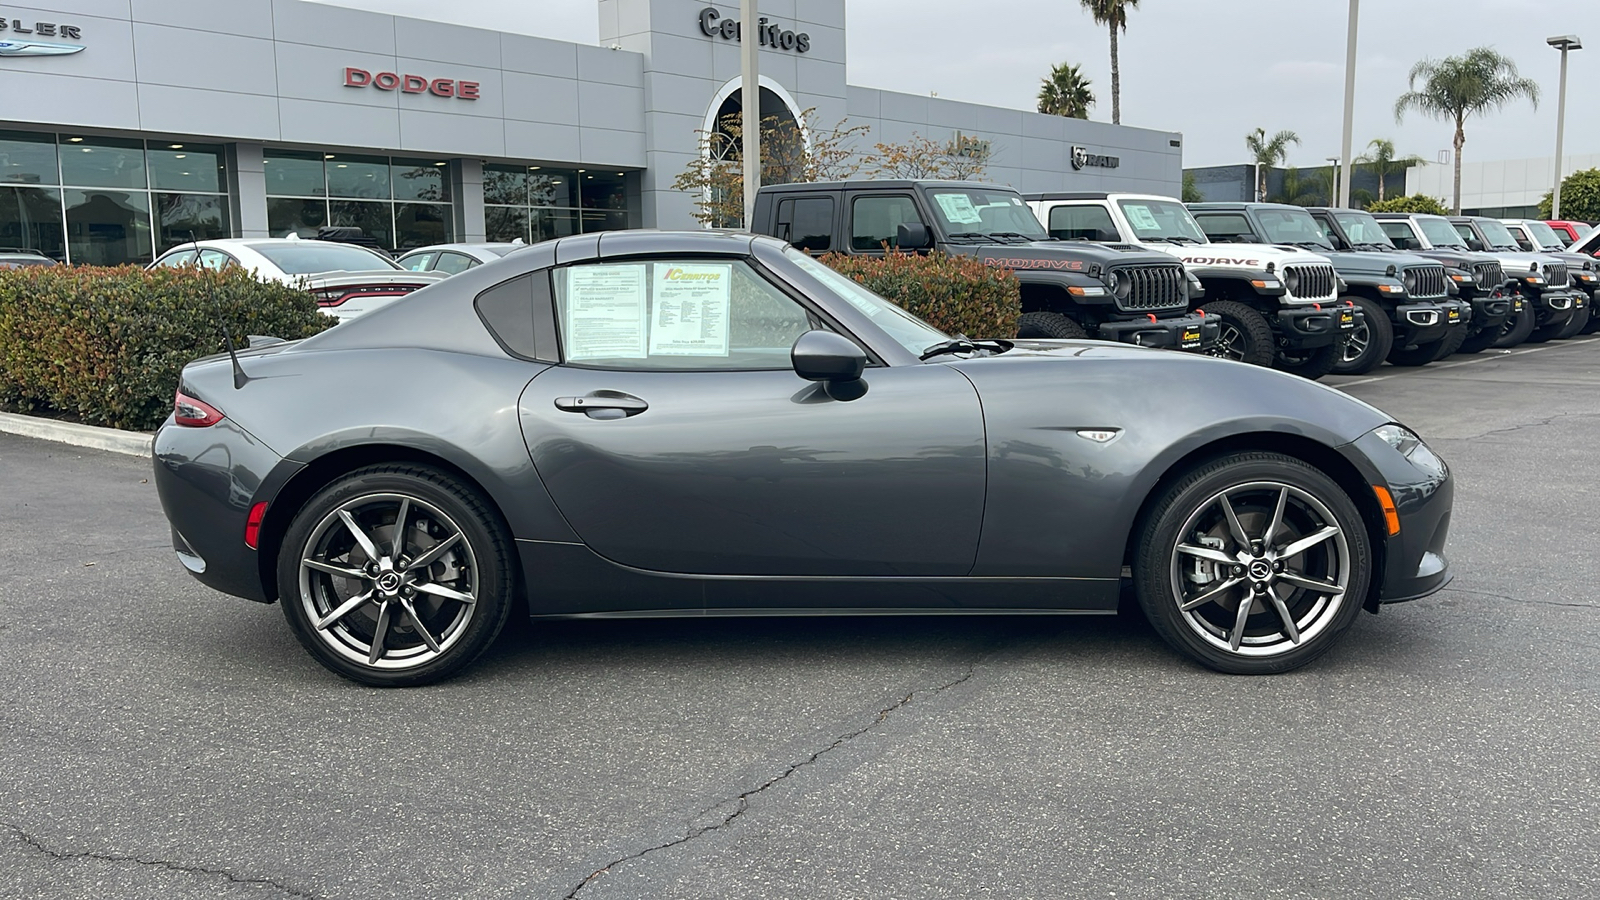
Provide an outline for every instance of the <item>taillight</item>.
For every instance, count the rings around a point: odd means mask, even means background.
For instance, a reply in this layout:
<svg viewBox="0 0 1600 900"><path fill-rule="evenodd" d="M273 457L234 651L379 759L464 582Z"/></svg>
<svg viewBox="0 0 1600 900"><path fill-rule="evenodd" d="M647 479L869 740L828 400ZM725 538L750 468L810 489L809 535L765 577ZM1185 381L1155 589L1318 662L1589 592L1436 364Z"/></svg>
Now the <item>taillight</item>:
<svg viewBox="0 0 1600 900"><path fill-rule="evenodd" d="M204 402L186 395L180 390L176 393L174 407L174 419L176 424L187 427L209 427L221 421L225 417L222 413Z"/></svg>
<svg viewBox="0 0 1600 900"><path fill-rule="evenodd" d="M312 291L318 305L324 308L337 307L350 300L374 297L394 297L406 295L419 289L422 285L359 285L355 286L316 289Z"/></svg>
<svg viewBox="0 0 1600 900"><path fill-rule="evenodd" d="M263 501L253 505L249 512L246 523L244 540L247 547L253 550L258 549L260 528L267 508L267 503Z"/></svg>

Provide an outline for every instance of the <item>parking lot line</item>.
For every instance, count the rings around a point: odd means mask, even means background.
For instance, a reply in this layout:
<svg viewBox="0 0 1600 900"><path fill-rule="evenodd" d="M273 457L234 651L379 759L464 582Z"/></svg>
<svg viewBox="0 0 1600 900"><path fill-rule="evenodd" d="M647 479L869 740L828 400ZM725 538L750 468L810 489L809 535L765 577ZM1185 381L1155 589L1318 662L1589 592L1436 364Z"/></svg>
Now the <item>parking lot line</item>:
<svg viewBox="0 0 1600 900"><path fill-rule="evenodd" d="M1440 363L1418 368L1404 367L1404 371L1395 371L1380 375L1363 378L1330 386L1342 389L1353 386L1385 380L1407 373L1421 371L1434 371L1507 358L1516 355L1523 355L1543 351L1592 343L1600 339L1600 334L1585 337L1568 339L1558 343L1554 342L1491 356L1481 356L1471 359L1454 362Z"/></svg>

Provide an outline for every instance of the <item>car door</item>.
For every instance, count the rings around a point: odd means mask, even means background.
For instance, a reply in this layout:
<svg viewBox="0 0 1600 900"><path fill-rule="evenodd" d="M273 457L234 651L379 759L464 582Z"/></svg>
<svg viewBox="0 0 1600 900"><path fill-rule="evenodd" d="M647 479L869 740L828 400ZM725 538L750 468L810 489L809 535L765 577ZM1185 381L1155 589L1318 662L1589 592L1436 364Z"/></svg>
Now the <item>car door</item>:
<svg viewBox="0 0 1600 900"><path fill-rule="evenodd" d="M981 524L985 473L983 421L975 389L960 373L942 365L870 366L864 375L865 395L840 401L793 373L788 354L794 340L809 329L831 327L825 315L747 260L723 257L594 262L554 269L552 280L564 362L535 376L521 398L521 422L534 465L562 514L590 549L616 563L656 572L746 576L959 576L971 571Z"/></svg>

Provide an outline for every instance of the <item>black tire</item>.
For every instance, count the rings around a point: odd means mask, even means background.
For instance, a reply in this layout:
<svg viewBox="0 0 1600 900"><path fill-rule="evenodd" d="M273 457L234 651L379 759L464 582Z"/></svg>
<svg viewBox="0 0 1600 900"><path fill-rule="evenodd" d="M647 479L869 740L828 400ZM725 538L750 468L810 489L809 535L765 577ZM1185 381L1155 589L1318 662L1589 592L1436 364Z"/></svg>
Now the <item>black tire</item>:
<svg viewBox="0 0 1600 900"><path fill-rule="evenodd" d="M1203 307L1207 315L1219 317L1221 333L1218 340L1204 350L1206 354L1270 368L1276 355L1275 340L1269 323L1263 314L1249 306L1235 301L1206 302Z"/></svg>
<svg viewBox="0 0 1600 900"><path fill-rule="evenodd" d="M1556 339L1561 340L1572 338L1583 332L1593 317L1591 304L1586 301L1583 307L1575 311L1570 321L1557 334Z"/></svg>
<svg viewBox="0 0 1600 900"><path fill-rule="evenodd" d="M1537 322L1536 314L1531 302L1524 300L1522 311L1510 317L1500 330L1500 336L1490 345L1496 348L1510 348L1525 342L1535 329Z"/></svg>
<svg viewBox="0 0 1600 900"><path fill-rule="evenodd" d="M1018 338L1066 339L1087 339L1087 333L1079 323L1060 313L1044 311L1035 311L1022 314L1018 321Z"/></svg>
<svg viewBox="0 0 1600 900"><path fill-rule="evenodd" d="M1342 338L1332 344L1311 350L1299 351L1279 350L1274 367L1282 371L1311 380L1317 380L1332 372L1335 366L1341 360L1344 349L1344 342Z"/></svg>
<svg viewBox="0 0 1600 900"><path fill-rule="evenodd" d="M512 545L497 514L477 492L445 472L419 465L374 465L353 472L324 487L297 513L284 538L277 565L280 601L289 624L304 647L325 667L351 680L378 687L416 686L443 680L474 661L497 637L511 609L514 586ZM406 520L401 548L394 548L395 522L402 514Z"/></svg>
<svg viewBox="0 0 1600 900"><path fill-rule="evenodd" d="M1490 348L1499 338L1503 329L1503 325L1497 325L1491 328L1483 328L1466 336L1455 352L1459 354L1475 354Z"/></svg>
<svg viewBox="0 0 1600 900"><path fill-rule="evenodd" d="M1434 361L1439 361L1445 359L1459 351L1461 346L1467 338L1467 327L1463 325L1452 329L1441 343L1438 354L1434 357Z"/></svg>
<svg viewBox="0 0 1600 900"><path fill-rule="evenodd" d="M1591 316L1587 323L1580 331L1581 334L1592 334L1600 331L1600 316L1593 315L1593 304L1596 298L1600 298L1600 292L1595 293L1597 294L1592 295L1590 304Z"/></svg>
<svg viewBox="0 0 1600 900"><path fill-rule="evenodd" d="M1392 365L1406 367L1420 367L1450 354L1458 347L1465 332L1465 326L1458 326L1447 331L1445 336L1433 341L1408 348L1393 347L1386 358Z"/></svg>
<svg viewBox="0 0 1600 900"><path fill-rule="evenodd" d="M1528 336L1526 342L1533 344L1545 343L1558 338L1567 323L1563 322L1559 324L1549 324L1536 326Z"/></svg>
<svg viewBox="0 0 1600 900"><path fill-rule="evenodd" d="M1366 526L1352 499L1326 474L1307 463L1276 453L1242 451L1205 462L1177 480L1161 495L1145 519L1138 540L1132 571L1139 602L1153 628L1173 647L1210 669L1235 674L1268 674L1288 671L1309 663L1329 650L1358 615L1372 577L1373 556ZM1268 539L1263 547L1240 541L1223 506L1231 508L1245 539ZM1270 525L1280 502L1285 510L1279 528ZM1302 546L1291 555L1278 556L1298 543ZM1316 539L1328 525L1338 530ZM1252 589L1255 582L1266 586L1262 593ZM1335 590L1318 591L1316 582ZM1298 576L1306 586L1287 580Z"/></svg>
<svg viewBox="0 0 1600 900"><path fill-rule="evenodd" d="M1339 299L1350 301L1363 312L1363 323L1347 336L1344 353L1332 371L1337 374L1350 375L1365 374L1377 368L1389 354L1393 344L1393 327L1387 312L1377 303L1364 297L1350 295Z"/></svg>

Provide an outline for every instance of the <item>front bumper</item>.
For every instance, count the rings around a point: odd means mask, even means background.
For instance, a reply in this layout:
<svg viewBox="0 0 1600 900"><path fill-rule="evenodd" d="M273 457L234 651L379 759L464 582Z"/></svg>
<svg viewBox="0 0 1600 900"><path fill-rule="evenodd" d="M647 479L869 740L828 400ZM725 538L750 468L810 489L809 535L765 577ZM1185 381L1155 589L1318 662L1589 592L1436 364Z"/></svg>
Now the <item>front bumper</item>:
<svg viewBox="0 0 1600 900"><path fill-rule="evenodd" d="M1342 304L1325 308L1284 308L1277 312L1275 330L1280 341L1288 349L1314 349L1330 345L1355 329L1365 315L1360 310L1350 305Z"/></svg>
<svg viewBox="0 0 1600 900"><path fill-rule="evenodd" d="M1471 318L1470 327L1473 332L1479 332L1489 329L1496 329L1503 325L1513 314L1520 311L1520 301L1513 295L1501 293L1497 291L1491 294L1475 296L1469 301L1471 308Z"/></svg>
<svg viewBox="0 0 1600 900"><path fill-rule="evenodd" d="M1108 321L1098 324L1098 337L1103 340L1122 342L1146 347L1192 351L1199 351L1214 343L1220 337L1220 320L1194 313L1168 318L1156 318L1153 314L1141 320Z"/></svg>
<svg viewBox="0 0 1600 900"><path fill-rule="evenodd" d="M1444 338L1452 324L1450 313L1453 308L1446 305L1458 301L1417 301L1398 305L1392 308L1391 317L1397 347L1429 343ZM1455 309L1455 321L1460 321L1460 309Z"/></svg>
<svg viewBox="0 0 1600 900"><path fill-rule="evenodd" d="M1560 326L1570 321L1578 305L1585 300L1581 292L1565 289L1549 289L1533 293L1528 298L1535 308L1537 326Z"/></svg>
<svg viewBox="0 0 1600 900"><path fill-rule="evenodd" d="M1399 532L1383 539L1378 557L1383 567L1375 575L1379 583L1367 606L1375 612L1378 603L1397 603L1425 597L1443 588L1453 576L1446 552L1453 500L1453 479L1447 467L1442 475L1433 475L1418 468L1371 431L1345 448L1371 484L1385 486L1392 495L1399 518Z"/></svg>

